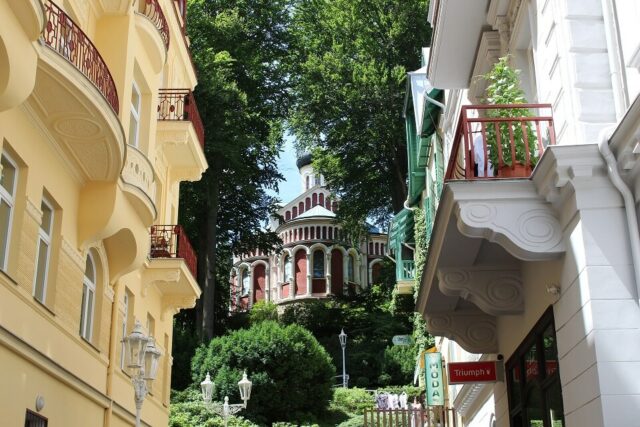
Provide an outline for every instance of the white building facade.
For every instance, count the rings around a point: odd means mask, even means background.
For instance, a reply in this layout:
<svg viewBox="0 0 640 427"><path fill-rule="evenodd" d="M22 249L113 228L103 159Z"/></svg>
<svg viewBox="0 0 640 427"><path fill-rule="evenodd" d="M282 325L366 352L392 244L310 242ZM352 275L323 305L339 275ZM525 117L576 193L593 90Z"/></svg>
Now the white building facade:
<svg viewBox="0 0 640 427"><path fill-rule="evenodd" d="M505 358L505 381L483 386L451 387L449 404L455 403L466 425L567 427L590 426L640 426L640 236L638 231L640 112L640 1L629 0L431 0L429 14L433 34L426 75L433 87L445 90L437 141L431 147L431 158L440 146L444 155L444 182L440 194L422 194L435 205L427 260L422 276L417 303L431 333L454 341L443 354L446 361L477 357L491 360ZM510 54L509 64L521 70L522 88L532 106L528 117L512 119L524 128L531 125L540 158L525 175L481 174L474 158L474 137L499 127L481 110L467 106L484 102L486 82L477 76L487 73L499 57ZM461 354L456 346L478 356Z"/></svg>

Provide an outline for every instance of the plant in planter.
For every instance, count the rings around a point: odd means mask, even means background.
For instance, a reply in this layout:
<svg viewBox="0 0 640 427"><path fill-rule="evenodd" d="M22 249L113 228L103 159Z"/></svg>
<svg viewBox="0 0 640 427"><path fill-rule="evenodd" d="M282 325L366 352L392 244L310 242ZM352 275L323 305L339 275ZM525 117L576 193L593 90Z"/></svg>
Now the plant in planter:
<svg viewBox="0 0 640 427"><path fill-rule="evenodd" d="M532 128L531 122L521 119L534 116L528 108L497 108L485 110L487 118L520 119L511 121L505 120L498 123L497 130L494 123L486 123L486 138L489 149L489 160L496 170L498 176L523 176L523 171L528 170L527 176L536 164L539 157L537 142L537 137ZM510 67L508 63L509 56L505 56L499 59L491 71L482 77L489 82L486 92L486 103L495 105L514 104L527 104L525 95L520 85L519 71ZM499 156L501 151L502 168L500 167Z"/></svg>

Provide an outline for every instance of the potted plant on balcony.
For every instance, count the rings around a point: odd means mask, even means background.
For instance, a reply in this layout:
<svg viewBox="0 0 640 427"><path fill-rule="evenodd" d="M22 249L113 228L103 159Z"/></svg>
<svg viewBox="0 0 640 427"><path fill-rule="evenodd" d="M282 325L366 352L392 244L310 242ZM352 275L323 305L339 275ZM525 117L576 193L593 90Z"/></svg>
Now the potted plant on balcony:
<svg viewBox="0 0 640 427"><path fill-rule="evenodd" d="M530 121L521 120L523 118L534 116L528 108L498 108L486 110L486 117L501 119L497 127L491 122L486 125L486 141L489 148L489 159L499 177L520 177L529 176L539 157L536 135L533 130ZM499 59L491 71L482 77L489 82L486 91L486 104L497 105L527 104L525 94L521 87L519 71L510 67L508 63L509 55ZM520 119L511 121L505 119ZM511 152L515 150L515 157Z"/></svg>

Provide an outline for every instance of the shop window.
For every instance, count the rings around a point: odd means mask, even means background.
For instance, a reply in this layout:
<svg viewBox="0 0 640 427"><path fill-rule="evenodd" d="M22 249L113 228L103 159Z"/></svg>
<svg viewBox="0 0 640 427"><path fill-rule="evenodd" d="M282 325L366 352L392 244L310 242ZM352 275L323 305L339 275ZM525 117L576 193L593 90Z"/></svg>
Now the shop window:
<svg viewBox="0 0 640 427"><path fill-rule="evenodd" d="M3 152L1 158L0 193L0 269L6 270L14 209L18 172L16 164L7 154Z"/></svg>
<svg viewBox="0 0 640 427"><path fill-rule="evenodd" d="M51 250L54 215L54 210L52 205L44 196L41 203L42 218L38 234L38 240L36 252L36 272L34 280L34 286L33 295L40 302L45 303Z"/></svg>
<svg viewBox="0 0 640 427"><path fill-rule="evenodd" d="M563 404L559 373L555 329L553 322L553 312L551 306L516 351L506 365L511 427L521 427L525 426L540 427L564 427Z"/></svg>

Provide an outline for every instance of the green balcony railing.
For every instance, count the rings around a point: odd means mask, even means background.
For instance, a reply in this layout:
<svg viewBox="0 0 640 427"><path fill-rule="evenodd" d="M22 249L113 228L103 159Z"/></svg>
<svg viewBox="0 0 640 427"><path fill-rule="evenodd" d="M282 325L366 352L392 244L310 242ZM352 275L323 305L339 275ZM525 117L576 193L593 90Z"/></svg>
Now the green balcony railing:
<svg viewBox="0 0 640 427"><path fill-rule="evenodd" d="M396 277L397 281L402 281L413 280L415 277L415 262L412 260L402 260L398 265Z"/></svg>

